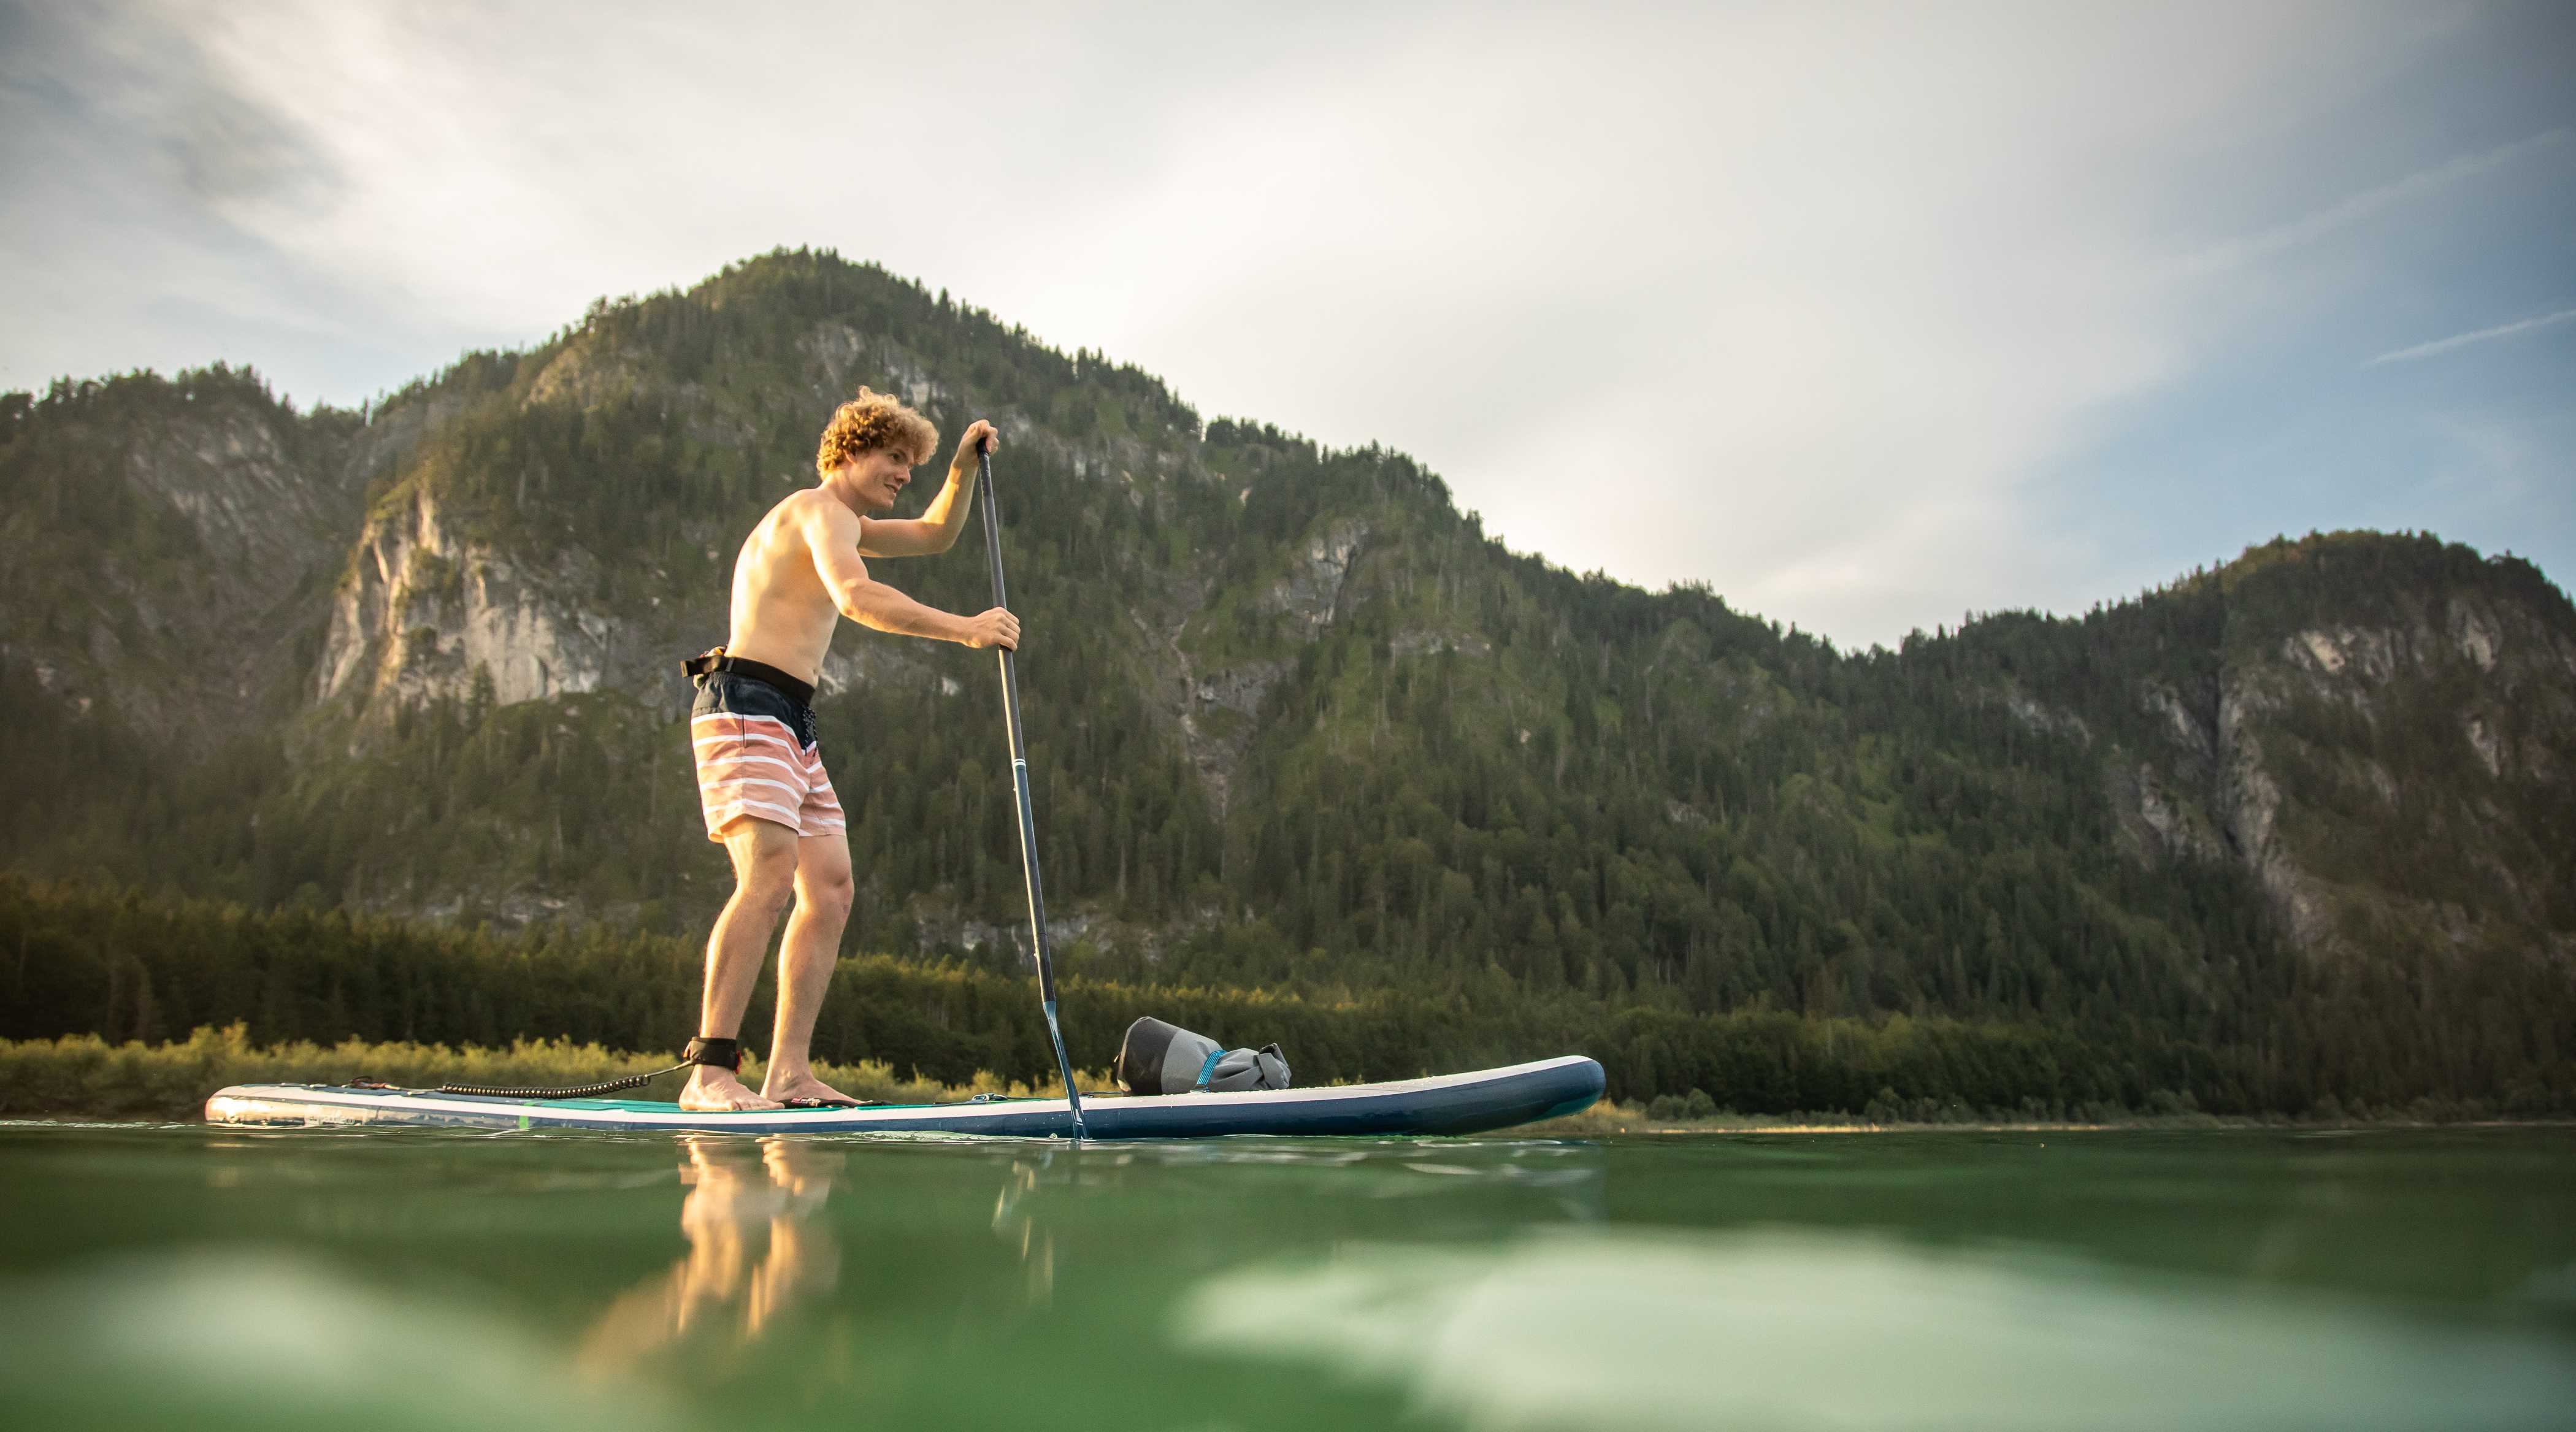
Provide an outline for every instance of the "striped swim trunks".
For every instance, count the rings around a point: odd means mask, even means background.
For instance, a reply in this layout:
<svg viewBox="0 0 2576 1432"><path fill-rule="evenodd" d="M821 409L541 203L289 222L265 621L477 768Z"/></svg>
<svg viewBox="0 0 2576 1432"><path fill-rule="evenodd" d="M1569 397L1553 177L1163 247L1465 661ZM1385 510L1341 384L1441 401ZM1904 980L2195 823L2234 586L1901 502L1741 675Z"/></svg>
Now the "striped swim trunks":
<svg viewBox="0 0 2576 1432"><path fill-rule="evenodd" d="M711 671L694 677L697 693L691 716L691 735L703 814L710 841L723 841L725 828L745 815L785 826L804 837L846 831L846 818L818 754L808 687L781 674L778 684L733 671ZM788 682L801 691L781 689Z"/></svg>

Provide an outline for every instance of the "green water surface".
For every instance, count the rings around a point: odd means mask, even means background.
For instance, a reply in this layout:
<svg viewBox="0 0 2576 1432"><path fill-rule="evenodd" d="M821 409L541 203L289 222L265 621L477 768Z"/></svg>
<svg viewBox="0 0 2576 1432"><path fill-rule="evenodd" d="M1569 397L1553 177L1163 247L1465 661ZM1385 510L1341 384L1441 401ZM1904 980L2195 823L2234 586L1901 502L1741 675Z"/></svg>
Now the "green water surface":
<svg viewBox="0 0 2576 1432"><path fill-rule="evenodd" d="M0 1148L0 1401L14 1426L740 1429L847 1426L1062 1429L1481 1428L2467 1428L2576 1426L2576 1129L2261 1131L1217 1142L1079 1147L882 1137L754 1138L2 1124Z"/></svg>

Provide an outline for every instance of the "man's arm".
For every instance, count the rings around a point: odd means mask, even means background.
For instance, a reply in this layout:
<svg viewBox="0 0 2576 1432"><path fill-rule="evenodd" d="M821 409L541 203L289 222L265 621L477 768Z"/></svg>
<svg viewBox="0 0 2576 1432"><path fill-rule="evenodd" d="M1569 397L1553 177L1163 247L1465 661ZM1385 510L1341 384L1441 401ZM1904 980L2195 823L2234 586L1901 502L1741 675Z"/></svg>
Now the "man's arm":
<svg viewBox="0 0 2576 1432"><path fill-rule="evenodd" d="M961 534L970 511L978 454L998 447L998 435L990 421L977 420L962 436L945 485L919 519L867 519L857 550L864 556L892 557L936 554L951 549Z"/></svg>
<svg viewBox="0 0 2576 1432"><path fill-rule="evenodd" d="M931 608L870 577L859 552L860 518L837 503L810 503L803 532L822 582L844 617L885 632L955 642L980 649L996 646L1015 648L1020 634L1017 618L999 607L969 618Z"/></svg>

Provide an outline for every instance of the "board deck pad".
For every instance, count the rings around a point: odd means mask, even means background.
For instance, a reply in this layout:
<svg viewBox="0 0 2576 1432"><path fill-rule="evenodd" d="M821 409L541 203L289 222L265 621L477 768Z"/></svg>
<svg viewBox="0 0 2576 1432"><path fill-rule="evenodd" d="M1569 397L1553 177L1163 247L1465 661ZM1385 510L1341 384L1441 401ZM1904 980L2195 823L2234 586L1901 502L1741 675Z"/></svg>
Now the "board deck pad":
<svg viewBox="0 0 2576 1432"><path fill-rule="evenodd" d="M994 1098L952 1103L710 1113L684 1111L672 1103L613 1099L537 1099L305 1084L251 1084L225 1087L209 1098L205 1111L209 1123L295 1127L379 1125L516 1129L575 1129L763 1134L884 1132L1027 1138L1069 1137L1069 1108L1062 1098ZM1387 1083L1150 1097L1087 1095L1084 1100L1085 1133L1096 1140L1212 1137L1237 1134L1374 1136L1462 1134L1495 1130L1578 1112L1596 1102L1605 1086L1601 1065L1586 1057L1569 1056L1493 1069Z"/></svg>

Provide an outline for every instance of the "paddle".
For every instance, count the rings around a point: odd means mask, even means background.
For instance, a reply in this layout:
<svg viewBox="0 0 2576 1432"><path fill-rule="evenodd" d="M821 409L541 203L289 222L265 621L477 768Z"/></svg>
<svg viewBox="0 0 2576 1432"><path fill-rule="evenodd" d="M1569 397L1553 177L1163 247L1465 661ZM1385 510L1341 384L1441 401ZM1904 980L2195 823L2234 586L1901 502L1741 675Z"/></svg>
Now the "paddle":
<svg viewBox="0 0 2576 1432"><path fill-rule="evenodd" d="M997 648L1019 823L1020 841L1042 1007L1069 1105L1073 1139L1085 1138L1082 1110L1058 1020L1058 1003L1045 918L1014 654L1010 648ZM1007 608L999 532L1000 524L987 445L980 444L978 481L995 606Z"/></svg>

